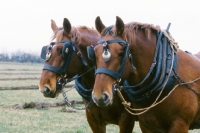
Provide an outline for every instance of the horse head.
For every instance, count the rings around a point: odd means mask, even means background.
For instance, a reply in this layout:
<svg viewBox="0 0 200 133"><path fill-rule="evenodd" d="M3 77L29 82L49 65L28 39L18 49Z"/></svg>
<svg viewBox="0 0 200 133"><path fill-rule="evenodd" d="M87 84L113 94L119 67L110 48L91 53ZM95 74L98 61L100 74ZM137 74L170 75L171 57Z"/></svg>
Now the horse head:
<svg viewBox="0 0 200 133"><path fill-rule="evenodd" d="M59 28L53 20L51 22L51 27L54 33L53 39L51 40L55 40L55 42L51 42L50 45L44 46L41 53L41 56L45 61L44 67L41 76L39 84L39 90L43 93L45 97L49 97L53 98L58 96L61 91L61 85L58 84L58 82L61 78L63 79L67 79L71 78L81 71L81 69L85 70L85 68L88 65L85 59L85 57L83 57L82 52L87 52L85 46L85 49L80 48L80 43L82 43L82 48L85 44L84 42L88 43L87 42L84 38L80 38L80 32L74 27L72 27L68 19L64 18L63 24L63 28Z"/></svg>
<svg viewBox="0 0 200 133"><path fill-rule="evenodd" d="M99 106L106 106L110 104L112 104L114 89L113 89L116 84L121 80L123 80L128 77L130 71L126 71L124 74L124 69L126 69L131 66L130 65L128 55L129 57L129 45L126 41L126 37L124 33L124 27L125 27L124 23L121 19L121 18L117 17L115 26L105 27L100 18L101 17L97 17L95 21L95 25L97 30L101 35L101 39L98 43L98 44L94 49L96 64L97 68L95 82L92 97L95 103ZM123 79L121 79L122 77L123 75Z"/></svg>

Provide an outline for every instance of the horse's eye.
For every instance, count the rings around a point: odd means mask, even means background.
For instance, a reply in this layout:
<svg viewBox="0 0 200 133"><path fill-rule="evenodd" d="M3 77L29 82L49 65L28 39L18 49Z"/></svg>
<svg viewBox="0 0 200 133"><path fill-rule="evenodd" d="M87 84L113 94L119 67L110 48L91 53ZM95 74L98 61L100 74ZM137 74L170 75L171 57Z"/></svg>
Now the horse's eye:
<svg viewBox="0 0 200 133"><path fill-rule="evenodd" d="M119 54L119 58L120 57L124 55L124 52L120 52Z"/></svg>
<svg viewBox="0 0 200 133"><path fill-rule="evenodd" d="M62 49L61 50L60 48L59 53L62 54Z"/></svg>
<svg viewBox="0 0 200 133"><path fill-rule="evenodd" d="M59 54L62 54L62 49L60 48L58 48L57 51Z"/></svg>

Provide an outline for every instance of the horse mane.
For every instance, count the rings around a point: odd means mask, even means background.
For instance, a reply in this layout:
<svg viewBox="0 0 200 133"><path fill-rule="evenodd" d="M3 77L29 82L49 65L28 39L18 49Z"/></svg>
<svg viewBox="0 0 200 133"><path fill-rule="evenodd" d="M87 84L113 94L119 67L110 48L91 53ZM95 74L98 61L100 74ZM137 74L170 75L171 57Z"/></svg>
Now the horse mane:
<svg viewBox="0 0 200 133"><path fill-rule="evenodd" d="M129 38L134 39L136 32L137 34L138 29L142 29L147 37L149 39L150 39L152 32L153 31L157 33L158 32L162 29L159 28L161 27L157 25L155 26L152 24L143 23L137 22L131 22L125 25L125 34L130 36L129 37Z"/></svg>
<svg viewBox="0 0 200 133"><path fill-rule="evenodd" d="M143 29L147 29L151 30L160 31L160 27L158 25L154 26L153 24L142 23L138 22L131 22L127 24L125 24L125 29L129 30L127 29L131 30L136 29L137 30L139 28Z"/></svg>
<svg viewBox="0 0 200 133"><path fill-rule="evenodd" d="M76 41L77 43L81 43L82 37L83 37L82 34L83 34L82 32L95 35L98 35L97 31L93 29L86 26L81 26L77 27L72 27L71 32L71 36L72 34L71 38L75 38L76 39L71 41ZM60 30L55 34L52 36L52 40L56 39L57 42L61 40L62 40L64 33L63 35L64 29L61 28L63 27L59 27Z"/></svg>
<svg viewBox="0 0 200 133"><path fill-rule="evenodd" d="M74 31L74 33L71 34L75 36L74 37L76 40L77 44L84 44L96 45L97 40L99 39L99 35L97 31L93 29L86 26L80 26L76 28L77 29L72 31L72 32ZM82 45L79 47L84 46Z"/></svg>
<svg viewBox="0 0 200 133"><path fill-rule="evenodd" d="M139 29L143 30L145 35L146 35L148 39L150 39L152 32L152 31L157 33L158 32L162 29L159 28L161 27L157 25L155 26L152 24L143 23L137 22L131 22L127 24L125 24L124 35L132 41L135 39L136 35L137 31L138 33L138 29ZM116 28L114 25L113 30L113 31L116 35Z"/></svg>

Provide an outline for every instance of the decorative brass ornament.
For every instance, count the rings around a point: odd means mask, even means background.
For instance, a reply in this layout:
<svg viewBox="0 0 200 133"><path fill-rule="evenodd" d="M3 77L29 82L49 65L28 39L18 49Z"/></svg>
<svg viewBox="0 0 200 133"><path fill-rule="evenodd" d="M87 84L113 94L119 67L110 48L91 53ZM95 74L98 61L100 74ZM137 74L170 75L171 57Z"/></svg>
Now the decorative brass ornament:
<svg viewBox="0 0 200 133"><path fill-rule="evenodd" d="M109 50L107 49L108 50L104 50L102 54L102 57L105 62L109 61L110 57L111 59L111 54Z"/></svg>
<svg viewBox="0 0 200 133"><path fill-rule="evenodd" d="M65 53L68 53L69 51L69 49L67 47L65 50Z"/></svg>
<svg viewBox="0 0 200 133"><path fill-rule="evenodd" d="M46 60L49 60L51 56L51 54L52 53L48 52L46 54Z"/></svg>
<svg viewBox="0 0 200 133"><path fill-rule="evenodd" d="M102 57L105 62L109 61L109 60L111 57L111 52L109 50L107 42L104 42L103 45L103 50Z"/></svg>

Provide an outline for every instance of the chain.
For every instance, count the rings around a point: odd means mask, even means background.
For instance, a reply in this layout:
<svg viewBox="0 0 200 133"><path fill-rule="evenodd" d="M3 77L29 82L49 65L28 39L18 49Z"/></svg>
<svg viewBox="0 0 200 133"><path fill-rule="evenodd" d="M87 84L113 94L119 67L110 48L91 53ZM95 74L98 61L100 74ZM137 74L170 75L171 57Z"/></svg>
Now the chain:
<svg viewBox="0 0 200 133"><path fill-rule="evenodd" d="M175 75L179 80L179 84L181 85L185 85L190 89L196 94L200 96L200 92L199 92L192 88L189 84L193 83L198 80L200 79L200 78L198 78L191 82L185 82L176 72Z"/></svg>
<svg viewBox="0 0 200 133"><path fill-rule="evenodd" d="M62 94L64 98L64 100L67 106L71 107L72 108L78 110L84 110L90 108L92 106L93 102L92 100L84 107L86 108L78 108L72 105L75 105L73 104L69 101L67 97L66 92L64 89L64 83L62 86ZM71 90L71 89L70 88L70 90Z"/></svg>

